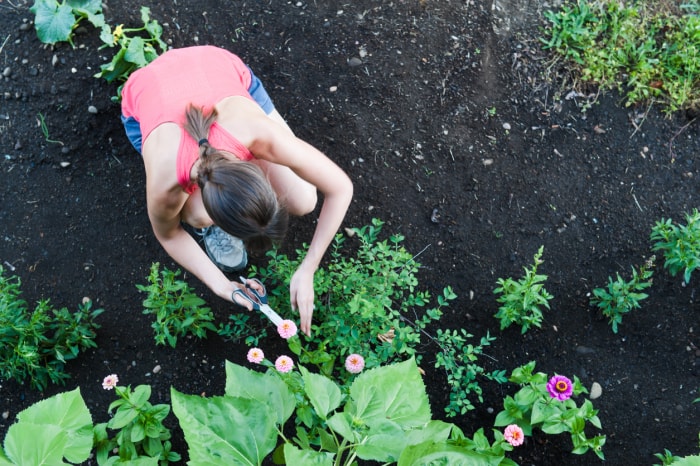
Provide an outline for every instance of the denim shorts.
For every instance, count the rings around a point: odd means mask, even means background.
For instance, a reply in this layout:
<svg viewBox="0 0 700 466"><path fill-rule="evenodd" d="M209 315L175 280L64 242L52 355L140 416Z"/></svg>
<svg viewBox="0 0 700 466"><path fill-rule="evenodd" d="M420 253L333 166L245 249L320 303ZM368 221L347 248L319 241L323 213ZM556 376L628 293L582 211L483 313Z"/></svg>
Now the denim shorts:
<svg viewBox="0 0 700 466"><path fill-rule="evenodd" d="M248 92L258 105L268 114L272 113L275 109L274 105L272 101L259 78L248 68L251 74L251 83L248 89ZM125 129L127 137L135 149L140 153L142 152L142 135L140 125L138 121L133 116L128 118L121 114L121 119Z"/></svg>

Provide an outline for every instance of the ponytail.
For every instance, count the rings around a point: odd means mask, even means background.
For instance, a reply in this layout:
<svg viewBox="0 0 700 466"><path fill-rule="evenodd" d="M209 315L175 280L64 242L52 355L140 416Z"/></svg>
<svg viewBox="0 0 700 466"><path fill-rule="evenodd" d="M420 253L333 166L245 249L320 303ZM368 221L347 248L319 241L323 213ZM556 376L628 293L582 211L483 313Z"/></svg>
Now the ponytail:
<svg viewBox="0 0 700 466"><path fill-rule="evenodd" d="M209 145L208 136L210 128L216 120L218 114L214 107L209 111L205 112L203 108L189 104L186 110L186 120L184 128L194 140L198 141L199 151L199 158L203 160L212 152L217 151Z"/></svg>

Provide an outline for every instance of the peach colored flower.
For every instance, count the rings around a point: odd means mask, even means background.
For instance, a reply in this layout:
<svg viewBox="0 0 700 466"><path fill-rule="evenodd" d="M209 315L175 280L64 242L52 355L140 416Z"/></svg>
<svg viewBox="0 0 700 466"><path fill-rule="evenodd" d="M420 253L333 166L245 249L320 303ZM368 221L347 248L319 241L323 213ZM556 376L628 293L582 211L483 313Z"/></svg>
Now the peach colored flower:
<svg viewBox="0 0 700 466"><path fill-rule="evenodd" d="M551 378L547 383L546 387L551 397L556 399L560 401L564 401L570 398L572 394L573 390L573 385L570 379L564 376L556 375Z"/></svg>
<svg viewBox="0 0 700 466"><path fill-rule="evenodd" d="M264 358L264 354L262 350L258 348L252 348L248 351L247 356L247 360L252 363L258 364L262 362Z"/></svg>
<svg viewBox="0 0 700 466"><path fill-rule="evenodd" d="M346 359L345 363L345 367L347 371L351 373L356 374L360 372L364 369L365 363L364 359L361 355L357 354L350 354Z"/></svg>
<svg viewBox="0 0 700 466"><path fill-rule="evenodd" d="M278 357L275 362L275 366L278 371L284 373L290 372L294 368L294 364L291 358L287 356L283 355Z"/></svg>
<svg viewBox="0 0 700 466"><path fill-rule="evenodd" d="M521 445L524 441L524 432L519 426L515 424L511 424L506 427L504 431L504 438L509 444L513 446L517 446Z"/></svg>
<svg viewBox="0 0 700 466"><path fill-rule="evenodd" d="M119 380L117 375L116 374L112 374L107 376L103 379L102 385L104 390L110 390L116 387Z"/></svg>
<svg viewBox="0 0 700 466"><path fill-rule="evenodd" d="M292 337L297 334L297 327L295 323L291 320L286 319L281 322L277 328L278 334L284 339L288 339Z"/></svg>

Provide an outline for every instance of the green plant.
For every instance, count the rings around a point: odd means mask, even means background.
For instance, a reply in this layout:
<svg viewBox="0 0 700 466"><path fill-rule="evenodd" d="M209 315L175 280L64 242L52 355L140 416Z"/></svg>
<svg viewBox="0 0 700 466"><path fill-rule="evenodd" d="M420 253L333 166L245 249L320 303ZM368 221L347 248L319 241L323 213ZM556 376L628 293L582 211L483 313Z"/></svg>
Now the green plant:
<svg viewBox="0 0 700 466"><path fill-rule="evenodd" d="M494 294L500 294L496 301L502 304L495 315L500 321L501 331L514 323L521 326L521 333L525 333L532 326L541 327L543 316L541 307L549 308L549 301L554 297L545 290L543 283L547 280L547 275L537 275L538 266L544 262L540 259L543 253L543 245L534 256L534 265L530 268L525 267L525 276L517 281L510 278L504 279L500 278L497 282L499 286L494 290Z"/></svg>
<svg viewBox="0 0 700 466"><path fill-rule="evenodd" d="M38 37L42 43L54 44L58 42L69 42L73 47L72 33L82 20L86 19L98 29L102 29L106 27L104 16L102 12L102 0L64 0L60 3L56 0L36 0L30 10L35 16L34 22Z"/></svg>
<svg viewBox="0 0 700 466"><path fill-rule="evenodd" d="M695 208L691 214L685 213L687 225L675 224L669 219L657 221L652 228L651 237L653 251L662 251L665 259L664 268L668 270L673 277L683 269L683 278L685 283L689 283L692 272L700 266L700 212Z"/></svg>
<svg viewBox="0 0 700 466"><path fill-rule="evenodd" d="M193 290L186 282L177 279L181 271L171 271L164 267L161 272L159 263L152 263L148 279L149 285L135 285L139 291L146 292L148 296L143 302L144 309L143 314L151 314L155 316L155 320L152 324L156 343L162 345L167 343L174 348L178 338L190 334L198 338L205 338L207 331L218 331L211 321L215 319L210 308L204 307L205 301L194 294Z"/></svg>
<svg viewBox="0 0 700 466"><path fill-rule="evenodd" d="M448 417L453 417L475 408L469 398L474 393L479 401L483 403L482 390L477 378L481 376L502 383L507 381L504 370L488 372L475 361L483 354L483 349L496 339L488 334L481 338L479 345L467 344L468 339L474 337L463 329L450 331L438 329L435 339L441 350L436 355L435 367L444 369L447 376L447 383L450 388L450 398L445 410Z"/></svg>
<svg viewBox="0 0 700 466"><path fill-rule="evenodd" d="M74 464L83 464L89 458L93 443L92 420L90 413L80 394L80 389L76 387L73 391L58 394L34 404L17 415L17 421L8 428L4 441L4 449L0 449L0 466L19 465L65 465L64 460Z"/></svg>
<svg viewBox="0 0 700 466"><path fill-rule="evenodd" d="M655 453L654 455L657 459L661 460L661 466L668 466L674 464L674 462L681 459L680 457L672 454L672 452L665 448L663 455L662 453ZM654 465L657 466L659 465Z"/></svg>
<svg viewBox="0 0 700 466"><path fill-rule="evenodd" d="M27 304L21 297L21 280L17 277L8 277L4 275L4 269L0 265L0 378L13 379L21 383L29 382L30 386L43 391L49 383L63 383L70 377L64 370L66 361L77 357L81 350L95 347L96 329L100 327L93 321L103 310L91 310L92 304L91 300L85 300L73 314L65 308L55 309L51 307L49 300L40 300L33 311L27 308Z"/></svg>
<svg viewBox="0 0 700 466"><path fill-rule="evenodd" d="M62 146L64 145L62 141L51 139L49 136L49 132L48 127L45 121L45 119L42 113L37 113L37 122L41 130L46 142L58 144Z"/></svg>
<svg viewBox="0 0 700 466"><path fill-rule="evenodd" d="M700 101L700 66L697 61L700 54L700 18L697 14L697 2L678 9L659 8L657 4L643 1L620 2L608 0L596 1L578 0L574 5L565 5L557 12L548 11L544 14L550 24L541 40L547 49L551 49L570 63L581 81L598 85L601 89L615 89L625 93L626 105L658 101L664 104L664 111L670 112L694 106Z"/></svg>
<svg viewBox="0 0 700 466"><path fill-rule="evenodd" d="M229 315L230 322L224 324L220 324L217 333L227 341L236 342L244 341L247 346L259 346L261 340L267 338L267 332L265 328L259 328L252 325L250 321L251 314L234 313Z"/></svg>
<svg viewBox="0 0 700 466"><path fill-rule="evenodd" d="M287 341L302 364L316 366L323 376L336 377L342 385L349 380L347 373L337 370L346 356L352 353L363 354L368 368L413 357L420 362L421 356L417 350L423 334L436 341L426 330L428 325L439 320L445 307L457 297L448 285L437 298L437 306L429 306L431 298L429 291L418 291L417 273L421 264L401 245L404 238L397 234L384 241L379 240L383 221L374 218L371 224L350 230L359 243L355 258L343 249L346 239L338 234L330 249L330 259L327 265L316 272L314 286L317 298L311 337L302 336ZM439 344L444 354L440 357L451 380L452 390L461 392L455 395L455 409L472 408L467 398L478 384L471 375L484 373L475 362L482 345L465 347L463 341L466 334L452 338L453 333L443 333ZM297 251L298 258L294 260L271 250L269 265L264 268L251 267L269 287L271 307L280 309L288 301L289 280L303 258L305 251ZM469 366L458 374L456 367L464 363Z"/></svg>
<svg viewBox="0 0 700 466"><path fill-rule="evenodd" d="M225 395L208 398L172 391L173 411L178 418L188 445L190 461L197 464L221 464L260 465L269 454L278 464L335 466L356 464L357 459L405 466L419 464L476 464L513 465L504 455L513 448L498 431L492 445L480 429L472 439L466 438L454 425L431 419L427 395L415 359L403 362L374 368L355 377L346 392L327 377L309 372L302 366L296 371L279 373L268 363L268 370L262 374L227 361ZM285 425L300 403L307 404L315 417L323 421L314 425L315 432L309 431L303 423L296 422L295 438L287 438Z"/></svg>
<svg viewBox="0 0 700 466"><path fill-rule="evenodd" d="M590 301L591 305L597 306L608 319L614 333L618 332L618 326L622 321L623 315L635 309L640 307L640 301L647 298L647 294L641 291L651 286L652 282L653 268L655 258L653 255L638 271L632 266L632 277L629 281L625 281L618 273L615 281L610 276L607 289L597 288L593 290L593 295Z"/></svg>
<svg viewBox="0 0 700 466"><path fill-rule="evenodd" d="M121 25L117 26L112 33L109 26L102 32L101 39L104 44L101 48L110 47L119 47L110 62L100 66L100 72L94 76L98 78L103 78L110 83L116 81L126 81L130 74L137 69L145 66L158 57L158 48L161 53L167 51L167 46L161 38L162 34L162 28L158 22L150 18L150 8L143 6L140 11L143 27L137 28L125 28ZM117 97L112 100L119 100L121 85ZM142 33L145 37L137 35Z"/></svg>
<svg viewBox="0 0 700 466"><path fill-rule="evenodd" d="M607 438L603 435L588 438L585 432L586 421L600 430L601 423L590 400L586 399L579 408L571 397L586 393L587 391L575 376L573 382L562 376L556 376L548 379L545 373L534 372L535 362L531 362L515 369L508 380L521 386L514 396L507 396L504 400L504 410L498 413L494 423L497 427L516 423L522 428L526 435L530 435L534 427L547 434L557 434L570 432L574 454L582 454L591 449L599 458L604 459L602 448Z"/></svg>
<svg viewBox="0 0 700 466"><path fill-rule="evenodd" d="M106 423L97 424L94 428L94 440L97 464L101 466L144 464L166 466L172 461L178 461L182 458L178 453L171 451L170 430L162 424L170 411L170 406L166 404L152 405L149 401L151 394L151 387L147 385L139 385L132 391L130 386L125 387L115 386L119 379L114 375L109 375L102 384L105 389L114 389L119 398L109 405L109 413L116 409L113 417ZM107 429L119 431L110 439ZM109 456L113 451L118 456Z"/></svg>

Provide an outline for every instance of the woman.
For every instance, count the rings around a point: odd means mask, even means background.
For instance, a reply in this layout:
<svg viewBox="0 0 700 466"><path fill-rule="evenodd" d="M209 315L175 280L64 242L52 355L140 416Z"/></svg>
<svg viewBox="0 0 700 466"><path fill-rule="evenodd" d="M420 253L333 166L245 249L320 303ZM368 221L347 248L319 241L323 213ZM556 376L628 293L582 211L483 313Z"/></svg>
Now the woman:
<svg viewBox="0 0 700 466"><path fill-rule="evenodd" d="M352 183L345 173L321 152L295 136L275 108L261 83L238 57L225 50L210 45L169 50L147 66L132 73L122 90L122 117L129 140L143 156L146 173L147 210L155 236L170 256L222 298L250 308L249 304L233 301L232 292L243 285L227 278L220 268L246 266L235 253L235 243L241 240L251 247L267 246L282 239L286 227L287 214L304 215L315 209L318 189L323 195L323 203L308 253L292 277L290 285L291 306L300 312L300 329L309 336L314 302L313 278L323 255L339 228L352 198ZM183 222L197 229L204 228L207 254L183 227Z"/></svg>

